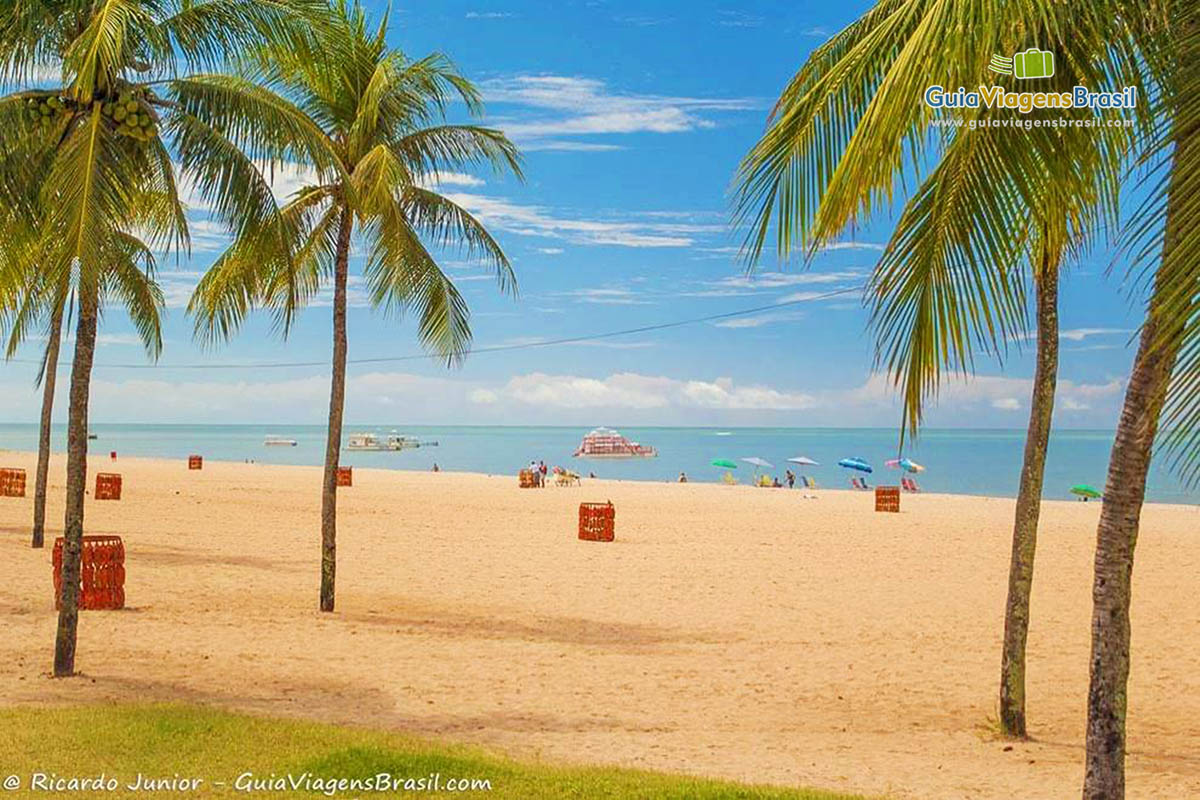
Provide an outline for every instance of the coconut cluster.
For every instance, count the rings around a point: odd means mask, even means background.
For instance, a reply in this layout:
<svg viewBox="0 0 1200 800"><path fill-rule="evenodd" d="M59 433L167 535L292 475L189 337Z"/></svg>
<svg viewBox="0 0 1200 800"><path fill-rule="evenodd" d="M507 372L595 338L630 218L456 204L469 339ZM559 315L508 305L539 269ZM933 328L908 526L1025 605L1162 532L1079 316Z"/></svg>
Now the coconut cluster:
<svg viewBox="0 0 1200 800"><path fill-rule="evenodd" d="M117 134L139 140L148 140L157 134L156 120L142 92L125 92L117 97L101 103L101 112ZM31 121L40 124L48 124L58 121L69 112L79 109L74 101L55 95L44 95L28 98L26 112Z"/></svg>
<svg viewBox="0 0 1200 800"><path fill-rule="evenodd" d="M127 92L121 94L116 100L105 102L102 106L102 114L112 121L118 134L141 140L148 140L156 134L156 124L154 116L142 96Z"/></svg>
<svg viewBox="0 0 1200 800"><path fill-rule="evenodd" d="M26 113L30 120L36 123L47 124L57 121L68 112L68 104L60 97L51 95L29 98L26 103Z"/></svg>

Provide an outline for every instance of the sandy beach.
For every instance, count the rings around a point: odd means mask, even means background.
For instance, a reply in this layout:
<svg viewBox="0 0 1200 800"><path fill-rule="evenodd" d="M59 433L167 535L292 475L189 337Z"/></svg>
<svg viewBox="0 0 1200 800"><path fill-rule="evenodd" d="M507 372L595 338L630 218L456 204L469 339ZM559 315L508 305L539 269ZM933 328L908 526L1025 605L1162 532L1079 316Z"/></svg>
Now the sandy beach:
<svg viewBox="0 0 1200 800"><path fill-rule="evenodd" d="M339 492L338 611L317 613L319 468L206 462L202 472L188 472L185 461L93 457L90 469L123 473L125 494L120 502L87 502L87 533L121 535L127 547L126 611L83 613L77 663L87 680L48 680L55 624L49 551L27 547L32 499L0 498L0 551L7 571L0 595L0 705L168 700L409 731L557 761L608 763L780 784L798 784L907 798L1074 797L1081 785L1088 660L1091 572L1097 503L1050 502L1044 505L1029 645L1030 743L1009 744L994 737L995 697L1013 502L1005 499L930 495L904 496L901 515L875 514L870 494L826 490L810 501L799 492L713 485L586 481L581 489L519 490L515 477L355 469L353 487ZM1149 505L1143 513L1135 576L1128 772L1129 798L1200 797L1200 508ZM609 545L576 541L577 503L609 499L617 506L617 541ZM61 530L64 460L53 462L49 520ZM32 492L33 454L3 453L0 465L27 468Z"/></svg>

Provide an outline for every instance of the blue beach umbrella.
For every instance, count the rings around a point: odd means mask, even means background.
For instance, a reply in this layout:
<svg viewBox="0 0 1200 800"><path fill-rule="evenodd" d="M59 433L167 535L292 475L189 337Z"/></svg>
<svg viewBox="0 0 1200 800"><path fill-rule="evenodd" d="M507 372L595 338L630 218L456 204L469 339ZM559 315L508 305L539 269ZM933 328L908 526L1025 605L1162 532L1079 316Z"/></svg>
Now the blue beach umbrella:
<svg viewBox="0 0 1200 800"><path fill-rule="evenodd" d="M872 473L873 469L869 463L864 459L855 457L845 458L838 461L838 465L845 468L866 473Z"/></svg>

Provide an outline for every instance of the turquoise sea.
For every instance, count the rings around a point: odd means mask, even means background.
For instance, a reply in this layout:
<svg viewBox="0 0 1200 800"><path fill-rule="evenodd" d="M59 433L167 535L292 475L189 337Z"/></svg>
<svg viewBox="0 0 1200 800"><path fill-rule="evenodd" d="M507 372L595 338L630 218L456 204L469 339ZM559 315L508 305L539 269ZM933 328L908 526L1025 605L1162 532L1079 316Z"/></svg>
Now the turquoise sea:
<svg viewBox="0 0 1200 800"><path fill-rule="evenodd" d="M589 460L571 457L587 427L406 426L383 424L347 426L344 433L397 431L438 445L401 452L344 452L342 463L360 467L429 470L435 462L444 470L513 475L533 458L599 477L654 481L675 480L682 469L694 481L718 481L723 471L708 465L715 457L739 461L738 475L744 482L755 469L739 459L756 456L776 465L770 472L781 477L786 466L815 478L821 486L846 487L849 473L835 465L841 457L863 457L876 468L869 483L897 483L897 473L882 464L895 455L897 439L895 429L622 427L621 434L659 449L657 459ZM323 461L324 427L296 425L166 425L96 424L92 452L182 459L195 452L208 459L315 465ZM924 431L916 445L907 447L905 454L928 468L916 480L929 491L998 496L1015 496L1024 444L1023 430L932 429ZM1045 497L1069 500L1068 487L1087 482L1103 490L1112 438L1111 431L1065 430L1054 433L1048 451ZM1200 503L1200 492L1188 489L1160 463L1149 476L1148 499L1155 502ZM29 424L0 424L0 449L35 451L38 427ZM267 435L297 439L297 447L265 447L262 442ZM822 466L800 468L787 464L786 458L803 455L820 462ZM55 431L56 450L66 439L62 426Z"/></svg>

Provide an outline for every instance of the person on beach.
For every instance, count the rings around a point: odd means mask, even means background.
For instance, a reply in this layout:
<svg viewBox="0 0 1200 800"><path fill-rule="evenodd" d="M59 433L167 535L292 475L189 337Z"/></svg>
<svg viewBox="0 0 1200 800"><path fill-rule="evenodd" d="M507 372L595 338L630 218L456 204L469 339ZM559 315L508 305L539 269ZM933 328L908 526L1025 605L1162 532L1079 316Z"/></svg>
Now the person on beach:
<svg viewBox="0 0 1200 800"><path fill-rule="evenodd" d="M435 461L432 467L432 468L433 473L434 472L440 472L440 467Z"/></svg>
<svg viewBox="0 0 1200 800"><path fill-rule="evenodd" d="M679 475L678 482L681 483L687 483L688 479L685 472L681 471Z"/></svg>
<svg viewBox="0 0 1200 800"><path fill-rule="evenodd" d="M543 461L539 461L539 465L540 481L542 487L548 486L547 480L547 476L548 470L546 465Z"/></svg>
<svg viewBox="0 0 1200 800"><path fill-rule="evenodd" d="M790 489L794 488L795 480L795 475L790 469L786 469L786 480L788 488Z"/></svg>

